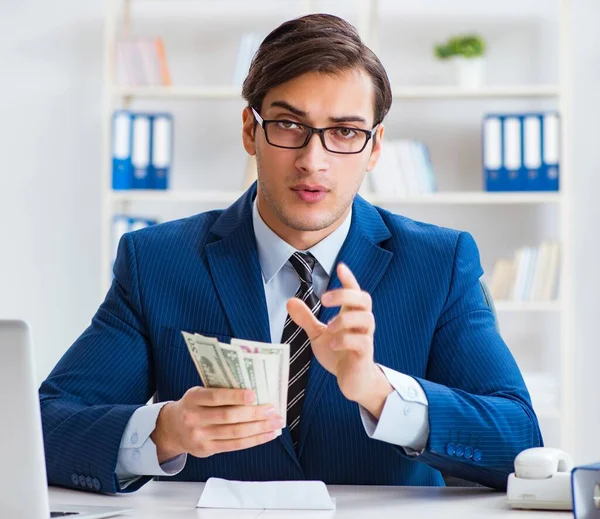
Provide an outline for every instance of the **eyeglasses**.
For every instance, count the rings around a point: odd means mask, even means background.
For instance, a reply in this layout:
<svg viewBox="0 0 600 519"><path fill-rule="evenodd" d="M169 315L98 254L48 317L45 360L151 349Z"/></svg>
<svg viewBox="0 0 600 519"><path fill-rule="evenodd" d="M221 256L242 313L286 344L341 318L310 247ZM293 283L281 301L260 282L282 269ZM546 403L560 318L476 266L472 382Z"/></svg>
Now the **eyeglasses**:
<svg viewBox="0 0 600 519"><path fill-rule="evenodd" d="M263 120L256 110L251 108L256 120L264 130L266 139L269 144L276 147L288 149L299 149L307 146L313 134L318 134L324 148L329 152L341 154L356 154L362 152L373 135L378 125L369 130L345 126L339 126L323 128L316 128L294 121L281 119L275 120Z"/></svg>

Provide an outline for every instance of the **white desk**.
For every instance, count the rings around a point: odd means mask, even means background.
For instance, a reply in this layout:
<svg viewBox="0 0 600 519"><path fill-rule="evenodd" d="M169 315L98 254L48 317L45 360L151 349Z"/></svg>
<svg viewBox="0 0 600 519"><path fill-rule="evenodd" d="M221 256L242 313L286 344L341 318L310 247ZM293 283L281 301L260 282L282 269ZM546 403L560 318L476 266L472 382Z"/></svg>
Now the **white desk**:
<svg viewBox="0 0 600 519"><path fill-rule="evenodd" d="M385 519L390 518L407 519L411 518L424 519L430 518L441 519L522 518L537 519L543 517L557 519L572 517L571 512L516 511L508 507L505 494L481 488L407 487L329 486L329 493L338 500L336 512L318 511L276 511L196 509L195 506L203 488L203 483L157 482L152 481L134 493L109 496L51 487L50 492L50 504L61 503L79 505L83 504L126 507L136 510L133 514L124 517L139 519L213 519L288 518L293 519L310 518Z"/></svg>

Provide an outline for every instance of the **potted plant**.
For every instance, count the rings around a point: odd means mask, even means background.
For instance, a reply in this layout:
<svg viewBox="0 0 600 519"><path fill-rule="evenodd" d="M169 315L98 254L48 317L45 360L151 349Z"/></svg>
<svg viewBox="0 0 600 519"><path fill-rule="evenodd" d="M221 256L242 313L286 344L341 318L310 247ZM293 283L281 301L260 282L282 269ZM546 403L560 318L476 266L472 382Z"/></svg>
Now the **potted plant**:
<svg viewBox="0 0 600 519"><path fill-rule="evenodd" d="M461 87L471 89L480 87L483 82L485 70L485 42L479 35L473 34L464 34L450 37L445 44L439 44L435 46L435 54L438 59L443 60L451 60L454 64L456 72L457 82Z"/></svg>

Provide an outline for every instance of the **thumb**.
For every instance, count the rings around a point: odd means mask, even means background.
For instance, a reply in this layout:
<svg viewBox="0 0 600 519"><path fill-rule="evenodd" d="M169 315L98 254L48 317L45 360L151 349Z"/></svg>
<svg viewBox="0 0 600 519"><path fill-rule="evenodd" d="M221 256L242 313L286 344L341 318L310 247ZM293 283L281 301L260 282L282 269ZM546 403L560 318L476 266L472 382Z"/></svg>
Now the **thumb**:
<svg viewBox="0 0 600 519"><path fill-rule="evenodd" d="M319 336L328 326L319 321L314 315L306 304L301 300L297 298L292 298L287 301L286 306L290 317L297 325L304 329L310 339Z"/></svg>

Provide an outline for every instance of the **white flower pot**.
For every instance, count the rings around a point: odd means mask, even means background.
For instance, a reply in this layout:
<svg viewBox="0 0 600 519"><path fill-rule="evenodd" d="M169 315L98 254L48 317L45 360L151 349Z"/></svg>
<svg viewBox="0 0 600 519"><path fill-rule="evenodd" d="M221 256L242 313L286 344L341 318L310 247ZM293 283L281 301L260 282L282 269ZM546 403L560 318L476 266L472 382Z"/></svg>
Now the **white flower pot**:
<svg viewBox="0 0 600 519"><path fill-rule="evenodd" d="M475 89L480 88L484 82L486 63L485 57L468 58L456 56L451 59L454 65L457 83L459 87L466 89Z"/></svg>

